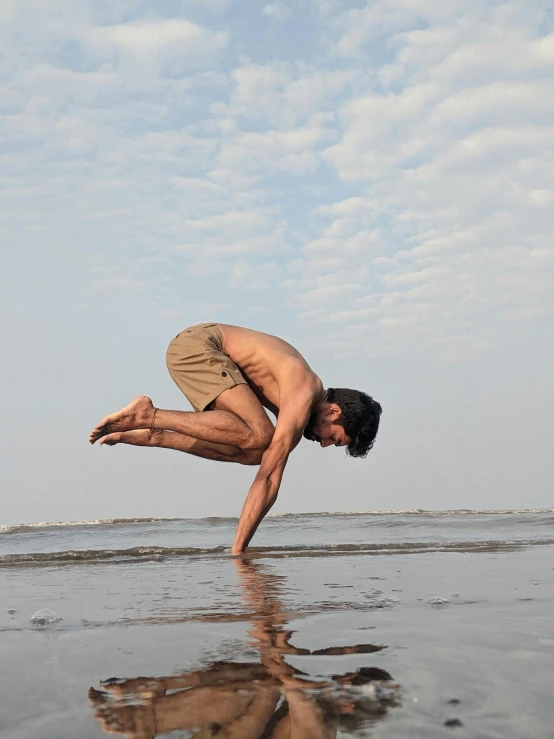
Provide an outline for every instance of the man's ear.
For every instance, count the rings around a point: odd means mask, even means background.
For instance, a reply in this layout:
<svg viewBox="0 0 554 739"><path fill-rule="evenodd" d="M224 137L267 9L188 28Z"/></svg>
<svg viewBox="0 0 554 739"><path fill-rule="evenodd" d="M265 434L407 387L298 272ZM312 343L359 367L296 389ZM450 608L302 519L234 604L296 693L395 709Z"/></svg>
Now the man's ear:
<svg viewBox="0 0 554 739"><path fill-rule="evenodd" d="M341 410L339 406L335 403L332 403L325 414L329 416L331 421L335 420L337 418L341 415Z"/></svg>

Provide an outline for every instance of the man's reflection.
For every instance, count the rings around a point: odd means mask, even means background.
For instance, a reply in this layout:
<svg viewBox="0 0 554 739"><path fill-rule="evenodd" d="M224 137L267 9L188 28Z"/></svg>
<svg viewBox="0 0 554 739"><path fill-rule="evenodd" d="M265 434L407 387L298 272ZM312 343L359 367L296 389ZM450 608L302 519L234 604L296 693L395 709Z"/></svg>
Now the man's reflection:
<svg viewBox="0 0 554 739"><path fill-rule="evenodd" d="M285 655L337 655L375 652L384 647L368 644L314 650L298 649L290 643L292 632L285 629L287 622L279 599L283 578L266 572L256 564L244 559L235 561L246 602L252 611L250 635L260 656L260 663L215 662L205 669L172 677L121 679L113 678L101 684L101 690L90 689L89 696L104 730L134 739L148 739L177 730L185 730L192 739L335 739L339 728L355 735L386 713L389 707L396 704L394 686L390 674L378 668L361 668L355 672L332 676L326 681L312 679L286 662Z"/></svg>

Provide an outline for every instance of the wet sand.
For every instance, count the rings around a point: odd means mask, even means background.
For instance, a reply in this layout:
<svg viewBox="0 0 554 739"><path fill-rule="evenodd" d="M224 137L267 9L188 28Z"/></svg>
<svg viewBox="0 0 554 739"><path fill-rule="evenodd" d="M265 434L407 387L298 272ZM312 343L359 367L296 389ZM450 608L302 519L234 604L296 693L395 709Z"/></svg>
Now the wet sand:
<svg viewBox="0 0 554 739"><path fill-rule="evenodd" d="M211 737L434 737L455 736L541 739L553 737L554 713L554 567L552 546L539 546L508 551L314 557L250 558L241 563L226 557L128 564L34 568L27 573L3 572L4 598L0 620L0 736L18 739L100 738L109 730L136 739L158 736ZM28 622L35 606L47 602L64 620L39 626Z"/></svg>

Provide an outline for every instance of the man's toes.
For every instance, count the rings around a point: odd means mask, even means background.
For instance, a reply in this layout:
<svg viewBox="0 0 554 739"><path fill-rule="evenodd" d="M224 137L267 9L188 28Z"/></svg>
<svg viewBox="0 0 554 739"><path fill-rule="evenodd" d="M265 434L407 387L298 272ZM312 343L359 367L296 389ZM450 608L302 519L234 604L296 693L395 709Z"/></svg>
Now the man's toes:
<svg viewBox="0 0 554 739"><path fill-rule="evenodd" d="M104 424L100 424L94 428L91 433L89 437L89 441L93 444L101 437L107 434L107 430L104 429Z"/></svg>
<svg viewBox="0 0 554 739"><path fill-rule="evenodd" d="M117 444L120 440L121 434L117 433L111 433L113 434L108 434L100 438L100 445L113 445Z"/></svg>

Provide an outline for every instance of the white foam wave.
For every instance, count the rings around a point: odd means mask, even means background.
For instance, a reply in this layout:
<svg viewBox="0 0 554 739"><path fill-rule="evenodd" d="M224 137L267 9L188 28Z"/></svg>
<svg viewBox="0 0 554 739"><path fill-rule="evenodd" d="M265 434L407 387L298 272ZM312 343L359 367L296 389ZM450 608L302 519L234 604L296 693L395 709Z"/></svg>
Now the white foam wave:
<svg viewBox="0 0 554 739"><path fill-rule="evenodd" d="M334 511L269 514L268 518L304 518L351 516L390 516L407 515L431 517L449 516L498 515L554 514L554 509L534 508L532 509L482 509L478 510L466 509L429 510L421 509L392 509L357 511ZM161 517L136 517L134 518L115 518L109 519L37 522L0 525L0 534L24 533L39 529L70 527L82 527L142 524L162 522L197 521L225 521L238 520L233 517L210 517L193 519Z"/></svg>
<svg viewBox="0 0 554 739"><path fill-rule="evenodd" d="M44 528L79 527L139 524L161 522L179 521L184 519L178 518L161 518L147 517L141 518L138 517L134 518L118 518L108 519L63 521L35 522L0 525L0 534L19 533Z"/></svg>
<svg viewBox="0 0 554 739"><path fill-rule="evenodd" d="M269 514L266 518L307 517L330 516L361 516L365 515L372 516L409 515L434 516L475 515L496 515L543 514L550 514L554 513L554 509L537 508L537 509L455 509L436 510L416 509L390 509L359 511L335 511L315 512L293 513L279 513Z"/></svg>

